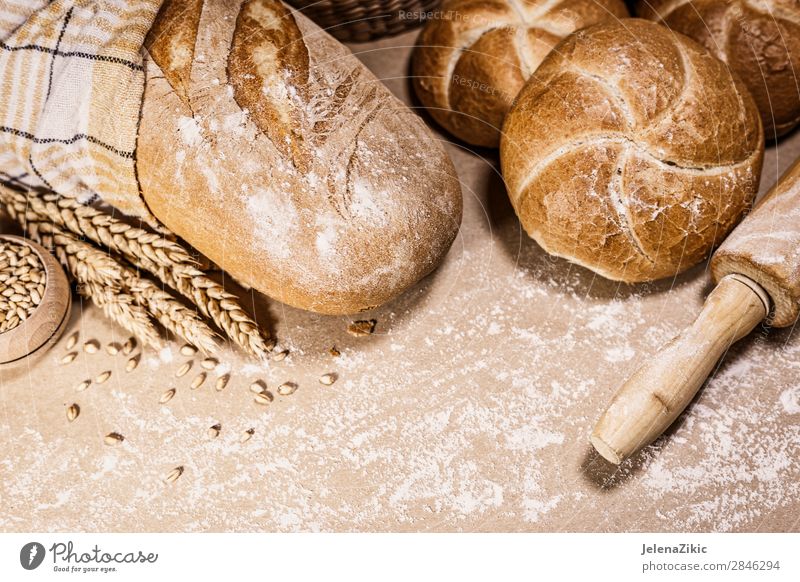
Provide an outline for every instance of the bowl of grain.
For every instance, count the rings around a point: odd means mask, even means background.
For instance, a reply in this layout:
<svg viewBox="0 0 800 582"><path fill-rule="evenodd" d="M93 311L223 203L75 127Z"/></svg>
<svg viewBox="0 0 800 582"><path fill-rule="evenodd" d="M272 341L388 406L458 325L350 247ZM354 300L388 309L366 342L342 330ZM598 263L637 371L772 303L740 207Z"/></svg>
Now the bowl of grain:
<svg viewBox="0 0 800 582"><path fill-rule="evenodd" d="M10 235L0 235L0 365L5 369L25 361L30 362L27 358L43 354L61 335L69 319L71 304L70 288L65 273L54 257L41 246L21 237Z"/></svg>

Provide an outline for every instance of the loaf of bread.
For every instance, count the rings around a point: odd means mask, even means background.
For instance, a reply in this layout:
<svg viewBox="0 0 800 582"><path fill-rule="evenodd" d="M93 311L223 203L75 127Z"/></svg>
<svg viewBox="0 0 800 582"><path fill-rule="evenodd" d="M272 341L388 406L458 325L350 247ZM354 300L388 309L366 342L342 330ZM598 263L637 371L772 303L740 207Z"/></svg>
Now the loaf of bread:
<svg viewBox="0 0 800 582"><path fill-rule="evenodd" d="M761 115L767 140L773 139L787 133L800 122L800 1L791 0L638 0L637 15L659 22L696 40L729 65L742 79L753 96Z"/></svg>
<svg viewBox="0 0 800 582"><path fill-rule="evenodd" d="M763 131L755 104L741 81L703 47L682 35L643 19L625 19L585 28L569 36L552 51L520 93L505 122L500 151L502 169L512 203L526 231L549 253L562 256L615 280L638 282L674 275L705 258L749 209L758 188L764 148Z"/></svg>
<svg viewBox="0 0 800 582"><path fill-rule="evenodd" d="M294 13L276 0L166 0L147 40L146 84L138 142L137 169L145 201L159 219L237 279L287 304L323 313L355 313L383 304L419 280L440 263L458 232L462 209L460 185L449 157L421 120L396 99L348 50L299 13Z"/></svg>
<svg viewBox="0 0 800 582"><path fill-rule="evenodd" d="M420 100L437 122L458 138L475 145L497 147L504 118L519 90L556 43L574 30L605 20L625 17L629 14L622 0L445 0L436 18L429 21L419 37L412 61L414 87Z"/></svg>

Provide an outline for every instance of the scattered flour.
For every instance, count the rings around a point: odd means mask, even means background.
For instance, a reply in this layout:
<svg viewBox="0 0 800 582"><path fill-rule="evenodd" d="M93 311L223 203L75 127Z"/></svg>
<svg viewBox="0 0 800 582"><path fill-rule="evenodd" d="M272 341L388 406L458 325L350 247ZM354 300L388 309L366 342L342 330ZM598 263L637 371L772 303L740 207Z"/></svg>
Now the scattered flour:
<svg viewBox="0 0 800 582"><path fill-rule="evenodd" d="M800 389L796 386L783 391L780 396L780 402L785 412L789 414L800 414Z"/></svg>

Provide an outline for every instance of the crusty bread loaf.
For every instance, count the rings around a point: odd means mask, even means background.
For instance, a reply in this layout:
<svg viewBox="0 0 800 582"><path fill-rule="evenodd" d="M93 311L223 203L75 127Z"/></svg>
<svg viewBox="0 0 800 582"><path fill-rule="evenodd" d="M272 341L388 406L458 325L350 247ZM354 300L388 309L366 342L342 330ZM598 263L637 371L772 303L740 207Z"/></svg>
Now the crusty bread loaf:
<svg viewBox="0 0 800 582"><path fill-rule="evenodd" d="M419 37L412 59L414 87L420 100L437 122L454 135L471 144L494 147L499 144L501 127L505 116L519 90L556 43L574 30L605 20L625 17L629 14L622 0L446 0L435 18L429 21Z"/></svg>
<svg viewBox="0 0 800 582"><path fill-rule="evenodd" d="M757 190L763 156L763 132L757 109L744 86L723 63L689 38L642 19L625 19L585 28L569 36L552 51L520 93L505 122L501 148L502 169L512 203L526 231L548 252L568 258L612 279L633 282L672 276L705 258L741 218L751 204Z"/></svg>
<svg viewBox="0 0 800 582"><path fill-rule="evenodd" d="M637 5L638 15L664 24L698 41L731 67L742 79L752 94L759 109L767 140L786 134L800 122L800 2L792 0L640 0Z"/></svg>
<svg viewBox="0 0 800 582"><path fill-rule="evenodd" d="M458 231L462 208L460 186L447 154L421 121L394 97L350 52L299 13L293 14L277 0L167 0L148 39L147 79L138 144L137 168L145 201L160 220L236 278L287 304L323 313L355 313L386 302L427 274L442 260Z"/></svg>

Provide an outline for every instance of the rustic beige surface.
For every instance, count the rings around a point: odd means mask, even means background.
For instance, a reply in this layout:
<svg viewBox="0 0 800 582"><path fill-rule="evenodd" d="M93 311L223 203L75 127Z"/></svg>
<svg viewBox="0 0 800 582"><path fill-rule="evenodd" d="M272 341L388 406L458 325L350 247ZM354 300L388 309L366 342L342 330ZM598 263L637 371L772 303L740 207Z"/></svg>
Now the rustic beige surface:
<svg viewBox="0 0 800 582"><path fill-rule="evenodd" d="M293 353L287 360L261 368L226 352L232 380L223 392L214 391L215 371L197 391L188 387L201 368L199 357L186 377L174 377L185 360L175 345L161 353L146 351L134 372L125 372L126 357L84 353L83 341L122 342L127 337L92 308L76 303L66 337L34 368L0 384L0 530L205 531L347 530L438 531L797 531L800 527L800 338L790 330L755 334L735 347L688 411L666 437L617 470L592 452L586 440L594 422L620 381L644 358L696 316L710 281L702 265L676 279L646 286L623 286L546 255L522 233L497 176L494 154L448 145L463 182L466 212L462 230L444 266L395 302L368 315L378 320L376 335L361 339L346 334L348 318L318 316L259 299L259 315ZM407 101L407 48L416 36L412 34L358 48L361 58ZM762 193L800 151L800 135L795 134L767 154ZM267 406L255 405L248 387L256 378L266 381L276 400ZM80 330L79 356L69 365L59 365L69 334ZM110 380L77 393L77 383L110 369ZM300 385L292 396L277 396L276 387L288 379ZM104 436L114 430L126 438L117 446L104 445ZM340 376L331 387L321 385L317 378L328 371ZM186 471L171 485L163 480L179 464ZM70 424L65 409L76 401L81 414ZM176 387L176 397L162 406L158 397ZM215 440L206 431L217 422L223 428ZM342 353L337 359L327 352L334 343ZM253 428L252 438L240 443L242 432Z"/></svg>

